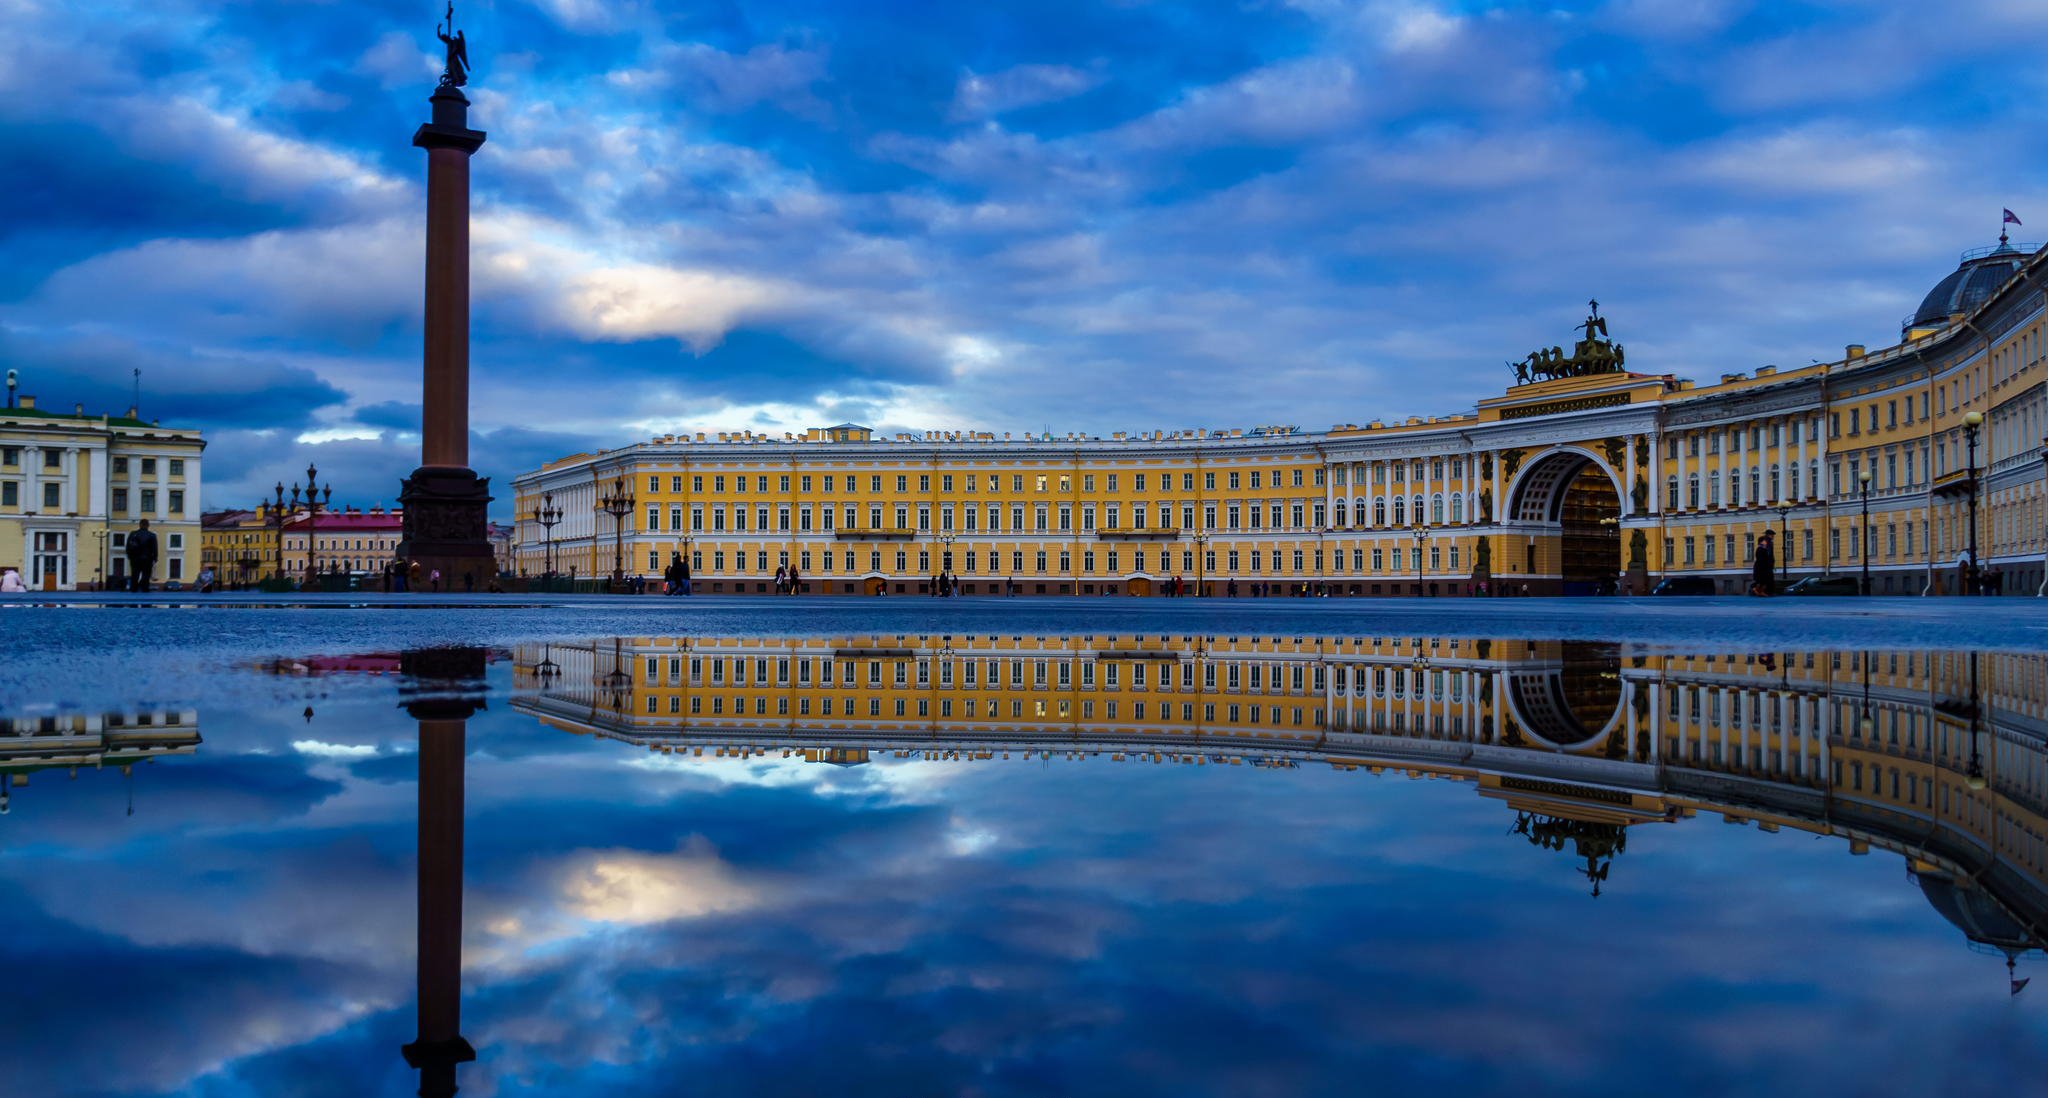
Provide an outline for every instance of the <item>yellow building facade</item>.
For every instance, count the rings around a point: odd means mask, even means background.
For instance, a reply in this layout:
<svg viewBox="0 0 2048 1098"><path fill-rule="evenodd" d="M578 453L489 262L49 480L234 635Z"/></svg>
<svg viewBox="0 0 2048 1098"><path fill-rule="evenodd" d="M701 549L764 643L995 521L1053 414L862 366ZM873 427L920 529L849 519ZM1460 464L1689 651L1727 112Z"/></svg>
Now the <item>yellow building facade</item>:
<svg viewBox="0 0 2048 1098"><path fill-rule="evenodd" d="M1902 326L1900 344L1873 352L1852 344L1839 361L1726 375L1708 385L1630 366L1595 308L1574 351L1550 347L1517 366L1516 385L1460 414L1305 431L1291 426L1034 437L967 431L883 437L852 423L774 438L752 433L668 435L603 453L574 455L514 478L517 571L658 576L675 554L687 558L699 593L769 592L777 568L796 568L808 593L918 594L943 572L970 594L1538 594L1646 591L1660 579L1696 575L1723 593L1745 591L1759 535L1776 533L1781 578L1866 574L1873 594L1953 593L1963 587L1974 544L1977 576L2031 593L2044 577L2043 300L2048 274L2036 246L2005 243L1964 257ZM632 501L619 519L601 507L607 497ZM560 522L544 528L535 512L559 508Z"/></svg>
<svg viewBox="0 0 2048 1098"><path fill-rule="evenodd" d="M157 582L194 580L202 551L200 531L201 460L205 443L197 430L165 427L137 418L132 408L126 416L87 415L82 405L67 413L40 408L32 396L11 400L10 406L0 411L0 571L17 570L30 590L66 591L118 583L126 577L125 538L145 518L158 538Z"/></svg>

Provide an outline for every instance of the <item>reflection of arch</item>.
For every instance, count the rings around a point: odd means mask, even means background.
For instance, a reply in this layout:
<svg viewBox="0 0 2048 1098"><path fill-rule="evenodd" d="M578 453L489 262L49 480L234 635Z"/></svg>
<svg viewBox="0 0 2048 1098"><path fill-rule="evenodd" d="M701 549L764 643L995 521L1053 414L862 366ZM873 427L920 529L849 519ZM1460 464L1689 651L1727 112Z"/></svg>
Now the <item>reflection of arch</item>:
<svg viewBox="0 0 2048 1098"><path fill-rule="evenodd" d="M1588 753L1608 741L1625 720L1618 658L1606 645L1567 642L1558 665L1508 671L1504 697L1509 714L1526 736L1537 745L1574 753Z"/></svg>
<svg viewBox="0 0 2048 1098"><path fill-rule="evenodd" d="M1526 463L1508 487L1507 498L1511 502L1505 513L1513 521L1545 523L1560 522L1566 489L1589 465L1605 474L1615 493L1617 504L1626 491L1619 476L1591 451L1577 446L1559 446L1548 450Z"/></svg>

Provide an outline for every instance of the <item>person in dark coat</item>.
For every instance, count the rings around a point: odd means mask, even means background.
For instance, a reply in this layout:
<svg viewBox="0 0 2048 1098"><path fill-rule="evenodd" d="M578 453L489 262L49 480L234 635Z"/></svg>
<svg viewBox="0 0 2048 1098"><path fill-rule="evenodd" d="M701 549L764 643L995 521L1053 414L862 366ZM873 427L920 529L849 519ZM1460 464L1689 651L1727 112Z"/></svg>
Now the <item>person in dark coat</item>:
<svg viewBox="0 0 2048 1098"><path fill-rule="evenodd" d="M150 531L148 520L144 519L139 522L137 529L129 534L125 542L124 553L128 563L131 580L131 590L138 592L148 592L158 558L157 537Z"/></svg>
<svg viewBox="0 0 2048 1098"><path fill-rule="evenodd" d="M1768 597L1774 594L1775 566L1774 536L1771 531L1766 531L1759 536L1753 556L1751 594L1760 597Z"/></svg>

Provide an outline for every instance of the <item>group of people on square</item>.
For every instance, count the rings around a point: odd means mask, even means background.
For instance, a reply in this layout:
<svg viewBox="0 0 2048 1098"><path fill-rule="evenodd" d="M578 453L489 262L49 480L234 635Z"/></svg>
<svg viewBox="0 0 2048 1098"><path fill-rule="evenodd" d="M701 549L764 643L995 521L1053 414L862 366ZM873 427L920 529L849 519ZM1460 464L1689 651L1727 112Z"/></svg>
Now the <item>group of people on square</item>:
<svg viewBox="0 0 2048 1098"><path fill-rule="evenodd" d="M688 562L683 559L679 553L672 553L671 561L664 570L664 594L668 596L686 596L691 594L691 574Z"/></svg>

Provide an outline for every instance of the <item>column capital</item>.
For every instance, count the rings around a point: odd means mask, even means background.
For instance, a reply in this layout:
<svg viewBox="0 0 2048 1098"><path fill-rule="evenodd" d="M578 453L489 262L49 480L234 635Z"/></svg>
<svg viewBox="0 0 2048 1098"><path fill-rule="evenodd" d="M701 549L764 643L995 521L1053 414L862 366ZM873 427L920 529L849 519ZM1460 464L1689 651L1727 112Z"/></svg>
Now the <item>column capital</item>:
<svg viewBox="0 0 2048 1098"><path fill-rule="evenodd" d="M467 128L468 100L455 86L443 85L430 98L433 108L431 121L420 126L412 139L415 146L429 149L454 148L466 154L473 154L486 140L486 133Z"/></svg>

